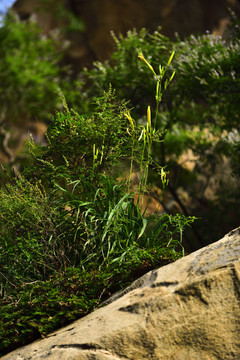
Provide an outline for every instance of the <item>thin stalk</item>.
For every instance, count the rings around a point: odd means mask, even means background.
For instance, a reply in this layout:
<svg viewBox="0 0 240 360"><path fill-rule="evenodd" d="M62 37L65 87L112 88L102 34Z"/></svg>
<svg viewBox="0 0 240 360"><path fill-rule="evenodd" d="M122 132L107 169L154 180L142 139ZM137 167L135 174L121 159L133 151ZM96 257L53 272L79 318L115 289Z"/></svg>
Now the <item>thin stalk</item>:
<svg viewBox="0 0 240 360"><path fill-rule="evenodd" d="M141 173L142 175L142 171L145 167L143 166L143 162L145 153L146 143L146 134L144 131L144 144L142 153L140 161L140 174L139 189L138 194L137 205L139 205L140 198L143 186L142 187L143 183L144 173L142 177ZM143 196L142 198L142 207L143 205Z"/></svg>
<svg viewBox="0 0 240 360"><path fill-rule="evenodd" d="M134 149L134 145L132 145L131 154L130 169L128 181L128 194L130 191L130 184L131 178L133 171L133 161Z"/></svg>
<svg viewBox="0 0 240 360"><path fill-rule="evenodd" d="M159 107L160 101L156 101L156 109L154 123L154 129L156 129L157 117L158 117Z"/></svg>

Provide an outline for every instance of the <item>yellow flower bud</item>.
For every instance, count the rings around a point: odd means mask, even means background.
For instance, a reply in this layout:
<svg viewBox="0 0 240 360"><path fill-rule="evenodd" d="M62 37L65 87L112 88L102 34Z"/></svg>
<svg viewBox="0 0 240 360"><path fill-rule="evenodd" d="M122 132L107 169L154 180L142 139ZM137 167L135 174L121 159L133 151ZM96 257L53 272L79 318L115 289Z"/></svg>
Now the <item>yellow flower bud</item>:
<svg viewBox="0 0 240 360"><path fill-rule="evenodd" d="M138 54L138 58L139 58L147 64L147 65L154 74L155 74L155 72L153 68L149 63L144 57L142 53L140 53Z"/></svg>
<svg viewBox="0 0 240 360"><path fill-rule="evenodd" d="M151 128L151 110L150 106L148 106L147 111L147 121L149 128L150 130Z"/></svg>
<svg viewBox="0 0 240 360"><path fill-rule="evenodd" d="M129 112L128 113L124 113L124 114L127 118L129 121L132 128L133 130L134 128L134 121L130 115Z"/></svg>

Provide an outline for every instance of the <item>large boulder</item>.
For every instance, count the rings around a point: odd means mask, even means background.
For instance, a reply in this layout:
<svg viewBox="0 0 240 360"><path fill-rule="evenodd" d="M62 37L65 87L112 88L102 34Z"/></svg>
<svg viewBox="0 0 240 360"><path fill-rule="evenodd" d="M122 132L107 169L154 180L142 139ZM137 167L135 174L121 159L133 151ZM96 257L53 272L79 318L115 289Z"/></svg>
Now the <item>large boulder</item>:
<svg viewBox="0 0 240 360"><path fill-rule="evenodd" d="M189 360L240 359L240 228L232 231L219 241L197 251L173 263L159 269L150 272L136 281L124 291L113 296L104 307L41 340L13 352L3 357L2 360L38 360L42 359L55 360L83 360L87 359L104 360L151 360L160 359Z"/></svg>

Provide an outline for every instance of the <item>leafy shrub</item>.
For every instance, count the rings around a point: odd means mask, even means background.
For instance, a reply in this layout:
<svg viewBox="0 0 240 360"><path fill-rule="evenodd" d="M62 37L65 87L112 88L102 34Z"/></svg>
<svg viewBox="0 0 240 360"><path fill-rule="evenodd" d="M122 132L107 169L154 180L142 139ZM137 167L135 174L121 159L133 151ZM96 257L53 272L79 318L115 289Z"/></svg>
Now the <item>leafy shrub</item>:
<svg viewBox="0 0 240 360"><path fill-rule="evenodd" d="M158 68L160 64L166 64L170 54L174 48L174 43L157 31L151 34L144 28L138 33L134 30L128 32L126 38L121 35L118 38L112 33L115 46L115 50L110 59L103 63L99 62L95 62L92 70L84 70L88 80L91 81L91 85L87 89L87 94L98 94L103 89L107 89L110 83L117 92L118 98L130 99L133 106L133 113L142 116L145 112L146 104L153 104L153 93L155 86L155 79L153 75L151 78L146 70L145 64L137 59L137 54L142 52L151 63L154 69Z"/></svg>
<svg viewBox="0 0 240 360"><path fill-rule="evenodd" d="M141 205L141 196L148 189L148 167L152 165L151 148L154 141L160 141L161 133L156 131L152 122L150 106L147 111L147 125L137 125L131 116L126 102L118 102L111 88L100 98L95 99L96 109L91 115L81 116L75 111L69 109L65 99L62 94L64 110L57 113L52 119L46 135L47 143L40 146L31 141L29 145L32 156L32 162L25 170L21 177L11 184L7 184L0 192L0 202L4 204L0 217L0 248L2 303L1 311L4 322L0 327L1 349L4 352L46 334L70 321L86 314L108 296L154 266L162 265L183 256L182 235L184 228L194 221L194 217L187 218L180 214L175 215L147 216ZM130 192L130 179L133 171L138 171L140 177L137 202L134 202L133 196ZM119 180L118 165L125 160L130 166L129 179ZM159 172L164 187L166 184L166 175L163 168L154 163ZM161 73L158 78L159 102L161 95ZM165 70L170 65L172 55Z"/></svg>
<svg viewBox="0 0 240 360"><path fill-rule="evenodd" d="M69 110L64 98L63 99L65 106L64 112L57 112L50 123L48 127L46 135L48 142L48 146L38 146L32 142L31 152L37 160L36 173L29 168L32 175L41 178L47 179L49 184L54 179L66 179L76 180L83 175L86 179L97 183L98 174L100 175L103 169L106 171L116 165L119 160L128 154L129 150L128 135L126 131L127 120L123 113L127 111L125 102L117 102L114 92L110 89L104 96L95 99L96 108L92 114L80 115L75 110Z"/></svg>
<svg viewBox="0 0 240 360"><path fill-rule="evenodd" d="M84 270L77 268L67 268L65 272L55 273L45 281L37 281L19 284L11 293L7 293L5 297L1 302L0 315L2 320L0 324L0 357L6 353L41 337L43 338L51 332L69 323L86 315L100 305L105 300L115 292L124 288L131 283L137 278L154 268L162 266L178 259L180 255L172 249L162 249L164 248L150 251L142 251L138 260L134 260L131 265L123 263L120 268L114 265L110 266L104 266L99 270Z"/></svg>
<svg viewBox="0 0 240 360"><path fill-rule="evenodd" d="M139 32L129 31L126 37L121 36L113 38L115 42L115 50L110 59L102 63L96 62L93 69L87 71L85 75L91 79L92 85L87 90L90 95L94 89L106 88L110 82L115 89L119 97L131 99L134 109L133 113L138 123L143 123L145 111L144 104L154 104L151 94L156 85L156 76L149 77L144 68L145 64L136 60L136 54L142 52L154 69L158 69L158 64L167 63L167 51L175 50L174 62L170 65L168 71L177 72L160 105L155 128L162 133L161 141L153 144L151 156L158 163L170 172L167 191L185 214L191 213L204 218L198 224L199 230L195 229L194 234L188 244L192 249L206 244L217 239L233 227L238 225L239 210L239 178L233 176L232 169L237 169L235 151L239 138L231 134L239 134L239 61L240 51L238 37L238 24L235 17L235 28L229 32L227 39L210 34L191 36L184 40L176 38L174 42L160 34L160 29L152 34L144 29ZM150 167L150 178L155 185L161 186L160 178L154 169ZM236 216L228 218L224 209L228 208L229 201L236 210ZM192 165L190 169L186 168L184 159L190 156ZM223 176L223 173L232 174L229 176ZM214 227L212 217L214 217Z"/></svg>
<svg viewBox="0 0 240 360"><path fill-rule="evenodd" d="M14 186L9 187L10 193L1 192L0 197L2 211L0 217L0 226L1 230L0 237L0 246L1 252L0 256L1 262L1 271L10 284L20 282L24 279L31 280L37 278L43 278L48 271L48 267L55 269L54 264L49 264L48 258L51 256L50 248L54 247L56 220L55 211L49 206L46 194L36 185L32 185L25 181L21 180Z"/></svg>

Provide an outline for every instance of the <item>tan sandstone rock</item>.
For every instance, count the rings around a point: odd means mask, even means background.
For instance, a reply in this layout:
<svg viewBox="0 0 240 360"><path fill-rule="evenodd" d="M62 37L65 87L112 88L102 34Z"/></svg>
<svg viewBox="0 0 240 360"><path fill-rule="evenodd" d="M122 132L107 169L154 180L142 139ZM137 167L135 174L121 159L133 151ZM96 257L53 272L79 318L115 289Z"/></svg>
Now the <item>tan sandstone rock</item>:
<svg viewBox="0 0 240 360"><path fill-rule="evenodd" d="M159 269L150 272L136 281L128 288L112 297L104 307L41 340L17 350L5 356L1 360L38 360L42 359L55 360L131 360L166 360L170 359L179 360L240 360L240 228L232 231L222 239L175 262Z"/></svg>

